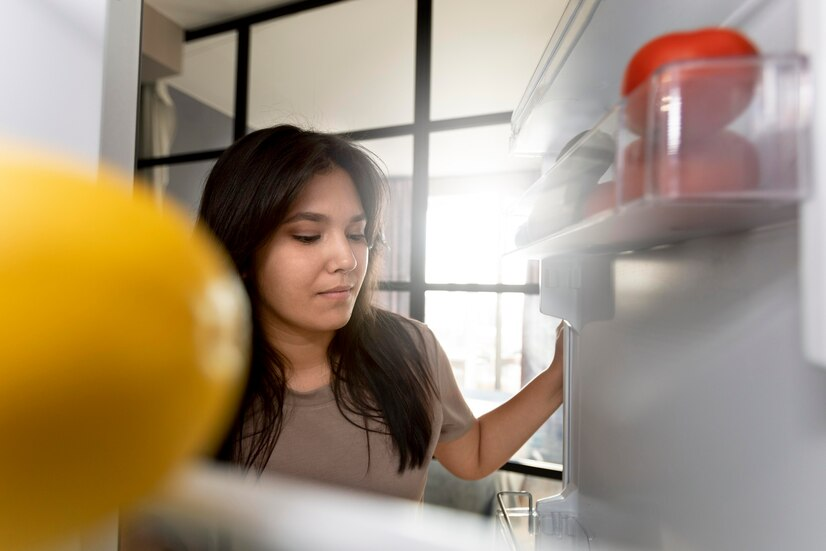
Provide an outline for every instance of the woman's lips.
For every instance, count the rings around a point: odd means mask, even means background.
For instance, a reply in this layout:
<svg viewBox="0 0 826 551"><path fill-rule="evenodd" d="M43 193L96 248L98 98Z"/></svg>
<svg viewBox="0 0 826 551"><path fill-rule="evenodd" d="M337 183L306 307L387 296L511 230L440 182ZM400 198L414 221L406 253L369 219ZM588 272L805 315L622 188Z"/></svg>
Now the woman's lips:
<svg viewBox="0 0 826 551"><path fill-rule="evenodd" d="M327 298L338 299L348 298L351 293L352 287L348 286L340 286L334 288L323 291L319 294Z"/></svg>

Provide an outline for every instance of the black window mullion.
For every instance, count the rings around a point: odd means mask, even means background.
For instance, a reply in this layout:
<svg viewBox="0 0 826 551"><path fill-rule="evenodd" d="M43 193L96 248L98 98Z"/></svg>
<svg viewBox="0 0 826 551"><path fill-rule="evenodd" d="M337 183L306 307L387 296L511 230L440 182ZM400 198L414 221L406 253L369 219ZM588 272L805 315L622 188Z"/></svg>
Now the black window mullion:
<svg viewBox="0 0 826 551"><path fill-rule="evenodd" d="M536 462L528 463L518 459L512 459L500 468L499 471L513 472L526 475L550 479L561 480L564 467L559 464L543 462Z"/></svg>
<svg viewBox="0 0 826 551"><path fill-rule="evenodd" d="M425 267L426 245L426 220L429 189L429 134L430 102L432 22L432 0L417 0L416 39L415 80L414 135L412 206L411 267L410 316L423 322L425 307Z"/></svg>
<svg viewBox="0 0 826 551"><path fill-rule="evenodd" d="M200 151L153 158L137 158L137 168L142 169L157 166L169 166L214 159L217 159L226 149L221 149Z"/></svg>
<svg viewBox="0 0 826 551"><path fill-rule="evenodd" d="M234 140L238 140L247 133L248 119L249 62L250 36L250 26L245 26L237 29L236 73L235 94L234 127Z"/></svg>
<svg viewBox="0 0 826 551"><path fill-rule="evenodd" d="M454 283L425 283L425 291L471 292L506 293L519 293L525 295L539 295L539 285L535 283L517 284L504 284L500 283L494 284ZM410 281L386 280L379 281L379 289L383 291L398 291L409 292L411 289Z"/></svg>

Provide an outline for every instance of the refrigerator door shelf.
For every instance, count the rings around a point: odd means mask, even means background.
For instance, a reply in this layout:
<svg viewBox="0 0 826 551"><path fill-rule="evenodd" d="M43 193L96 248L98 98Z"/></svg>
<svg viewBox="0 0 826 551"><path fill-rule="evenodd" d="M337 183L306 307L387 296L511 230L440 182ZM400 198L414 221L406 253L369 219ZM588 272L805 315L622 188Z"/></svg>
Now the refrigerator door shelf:
<svg viewBox="0 0 826 551"><path fill-rule="evenodd" d="M491 521L478 515L445 508L424 508L410 501L369 494L271 475L252 479L236 469L206 462L184 465L169 477L168 481L140 503L131 507L126 518L136 533L148 538L152 549L168 541L174 549L233 549L249 551L426 551L477 551L491 548L491 534L495 527Z"/></svg>
<svg viewBox="0 0 826 551"><path fill-rule="evenodd" d="M500 536L504 543L496 545L499 549L514 551L529 549L536 551L589 551L591 539L576 514L576 493L569 488L561 494L540 500L535 509L532 504L527 507L506 507L499 496L500 507L497 513Z"/></svg>
<svg viewBox="0 0 826 551"><path fill-rule="evenodd" d="M535 551L590 551L590 538L575 514L564 512L553 512L538 515L536 520L537 530L535 536Z"/></svg>
<svg viewBox="0 0 826 551"><path fill-rule="evenodd" d="M650 79L612 109L594 128L577 136L536 183L528 189L510 211L518 221L514 248L537 259L556 254L629 251L710 235L761 227L795 219L799 202L808 195L808 130L810 105L805 99L810 84L806 58L797 54L681 61L663 66Z"/></svg>
<svg viewBox="0 0 826 551"><path fill-rule="evenodd" d="M590 550L592 538L585 529L578 515L578 493L576 487L569 484L559 495L538 500L535 511L535 551L555 551L559 550L586 551Z"/></svg>

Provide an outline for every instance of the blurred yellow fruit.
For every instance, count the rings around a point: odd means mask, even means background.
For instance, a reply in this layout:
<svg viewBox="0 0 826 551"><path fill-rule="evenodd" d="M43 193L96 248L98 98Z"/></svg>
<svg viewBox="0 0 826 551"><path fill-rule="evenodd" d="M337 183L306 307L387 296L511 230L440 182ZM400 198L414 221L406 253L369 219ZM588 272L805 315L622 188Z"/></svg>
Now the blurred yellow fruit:
<svg viewBox="0 0 826 551"><path fill-rule="evenodd" d="M18 156L0 150L0 444L0 541L3 549L27 548L80 528L152 491L174 467L197 453L211 452L228 426L238 400L246 372L249 343L247 298L228 258L203 229L192 231L184 216L166 209L159 211L149 197L118 175L103 172L99 175L48 157Z"/></svg>

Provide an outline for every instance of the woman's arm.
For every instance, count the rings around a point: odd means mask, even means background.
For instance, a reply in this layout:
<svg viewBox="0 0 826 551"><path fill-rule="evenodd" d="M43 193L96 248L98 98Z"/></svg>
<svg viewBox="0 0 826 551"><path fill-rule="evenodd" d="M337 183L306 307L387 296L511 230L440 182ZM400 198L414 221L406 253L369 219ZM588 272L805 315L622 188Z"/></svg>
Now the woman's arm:
<svg viewBox="0 0 826 551"><path fill-rule="evenodd" d="M510 459L513 455L563 402L563 345L562 324L557 331L556 346L552 363L510 399L495 409L480 417L468 433L453 441L438 444L434 455L447 470L462 479L479 479L495 471Z"/></svg>

